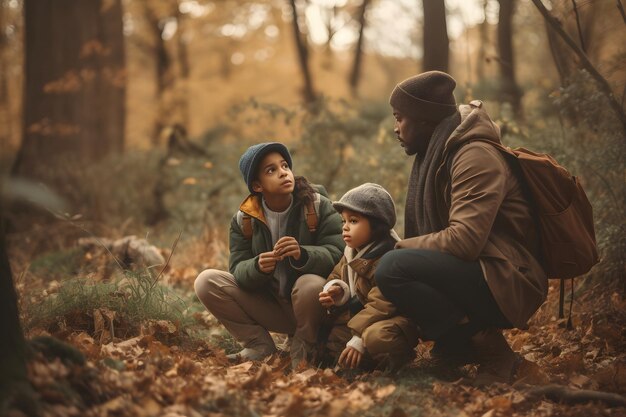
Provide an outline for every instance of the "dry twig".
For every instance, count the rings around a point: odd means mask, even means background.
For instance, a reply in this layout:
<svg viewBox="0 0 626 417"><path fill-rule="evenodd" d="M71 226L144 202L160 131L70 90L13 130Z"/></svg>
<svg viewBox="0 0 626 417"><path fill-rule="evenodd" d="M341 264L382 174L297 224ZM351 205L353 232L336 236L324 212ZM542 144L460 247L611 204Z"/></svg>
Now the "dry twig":
<svg viewBox="0 0 626 417"><path fill-rule="evenodd" d="M575 15L578 33L581 47L583 51L583 52L587 53L586 49L580 21L580 17L577 5L575 0L571 0L572 2L573 8Z"/></svg>
<svg viewBox="0 0 626 417"><path fill-rule="evenodd" d="M152 282L150 286L150 290L151 289L155 286L159 279L167 268L173 255L179 241L182 234L182 229L174 242L168 257L165 264L159 273L156 277Z"/></svg>
<svg viewBox="0 0 626 417"><path fill-rule="evenodd" d="M619 394L588 390L578 390L569 388L561 385L553 384L549 385L531 388L526 392L528 397L533 398L545 397L551 400L563 403L573 404L577 403L596 402L601 402L610 407L621 407L626 406L626 398Z"/></svg>

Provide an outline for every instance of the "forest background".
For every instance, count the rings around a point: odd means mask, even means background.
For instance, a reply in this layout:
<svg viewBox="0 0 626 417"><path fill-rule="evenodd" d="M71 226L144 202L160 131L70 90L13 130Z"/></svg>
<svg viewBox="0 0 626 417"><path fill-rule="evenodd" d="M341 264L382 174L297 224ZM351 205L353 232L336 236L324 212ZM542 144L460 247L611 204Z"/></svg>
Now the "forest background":
<svg viewBox="0 0 626 417"><path fill-rule="evenodd" d="M352 187L367 181L379 182L393 194L399 211L397 230L401 232L406 184L411 163L395 142L387 97L396 83L423 70L446 70L457 79L457 102L480 99L502 129L503 143L550 153L582 180L594 208L597 238L602 260L587 276L572 283L573 326L557 316L558 281L528 332L511 332L508 340L536 367L529 371L529 380L618 393L626 392L626 367L623 330L626 319L625 249L626 15L620 0L447 0L281 0L255 1L233 0L1 0L0 7L0 174L2 178L3 223L13 280L3 269L3 286L16 288L21 325L7 343L33 350L37 338L54 336L79 350L86 366L30 353L27 372L46 414L109 413L130 409L137 415L158 415L173 407L184 407L183 414L201 411L282 414L298 409L305 414L332 413L337 398L359 411L354 391L373 398L373 415L416 411L400 399L403 389L447 408L442 413L525 413L537 403L515 397L516 390L497 392L444 384L417 363L403 380L345 379L320 371L283 383L318 390L338 385L329 398L319 393L275 396L276 387L264 375L282 376L280 363L252 364L226 378L227 404L220 404L222 392L203 383L200 392L186 392L183 384L144 390L139 373L148 373L157 387L164 378L223 373L223 353L236 350L234 342L193 296L193 280L205 267L227 269L227 224L247 192L237 167L238 156L251 144L269 140L285 141L293 152L295 172L326 186L333 200ZM538 415L582 412L575 407L553 408L544 401ZM141 395L134 399L124 396L120 377L126 375ZM99 370L90 382L75 380L80 366ZM62 379L56 385L49 380L50 374ZM96 391L94 380L106 387ZM231 393L244 385L244 394Z"/></svg>

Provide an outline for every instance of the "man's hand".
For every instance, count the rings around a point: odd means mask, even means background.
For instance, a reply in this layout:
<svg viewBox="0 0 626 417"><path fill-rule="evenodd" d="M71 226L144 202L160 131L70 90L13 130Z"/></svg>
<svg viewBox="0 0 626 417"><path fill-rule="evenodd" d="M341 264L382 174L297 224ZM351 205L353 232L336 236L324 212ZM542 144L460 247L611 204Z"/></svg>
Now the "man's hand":
<svg viewBox="0 0 626 417"><path fill-rule="evenodd" d="M340 356L338 361L339 365L348 368L357 368L361 361L363 354L357 350L351 347L346 347L342 352Z"/></svg>
<svg viewBox="0 0 626 417"><path fill-rule="evenodd" d="M274 247L274 255L278 261L281 261L287 257L293 257L296 261L300 259L301 255L301 251L300 246L296 239L290 236L284 236L277 241Z"/></svg>
<svg viewBox="0 0 626 417"><path fill-rule="evenodd" d="M259 255L258 262L258 266L260 271L266 274L273 272L276 266L277 261L278 261L274 253L275 252L264 252Z"/></svg>
<svg viewBox="0 0 626 417"><path fill-rule="evenodd" d="M339 300L344 296L344 289L337 285L332 285L328 290L319 293L319 301L322 306L327 309L334 305L336 305Z"/></svg>

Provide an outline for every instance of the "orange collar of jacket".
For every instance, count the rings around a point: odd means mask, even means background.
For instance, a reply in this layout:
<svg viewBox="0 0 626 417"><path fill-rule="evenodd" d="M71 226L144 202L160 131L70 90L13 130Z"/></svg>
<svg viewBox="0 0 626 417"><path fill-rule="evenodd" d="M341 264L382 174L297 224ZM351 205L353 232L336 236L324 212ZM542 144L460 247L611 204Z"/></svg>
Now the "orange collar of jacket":
<svg viewBox="0 0 626 417"><path fill-rule="evenodd" d="M262 201L260 196L252 194L250 194L241 204L239 208L240 211L266 224L267 224L262 205ZM292 209L297 206L298 200L293 196L294 200L293 202Z"/></svg>
<svg viewBox="0 0 626 417"><path fill-rule="evenodd" d="M266 224L267 224L263 210L261 200L261 198L251 193L240 205L239 210L248 215Z"/></svg>

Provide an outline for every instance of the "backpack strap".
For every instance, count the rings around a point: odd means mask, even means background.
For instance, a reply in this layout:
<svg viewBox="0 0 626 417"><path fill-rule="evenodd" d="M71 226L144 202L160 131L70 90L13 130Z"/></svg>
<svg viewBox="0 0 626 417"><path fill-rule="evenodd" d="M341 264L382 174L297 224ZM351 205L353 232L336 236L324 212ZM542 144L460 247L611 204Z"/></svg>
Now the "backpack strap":
<svg viewBox="0 0 626 417"><path fill-rule="evenodd" d="M253 232L252 225L252 220L251 216L241 211L238 211L237 216L237 222L242 231L243 236L247 240L251 240Z"/></svg>
<svg viewBox="0 0 626 417"><path fill-rule="evenodd" d="M307 224L308 230L312 233L316 232L318 224L318 215L320 203L320 193L315 192L313 201L310 201L305 204L304 207L305 220Z"/></svg>

